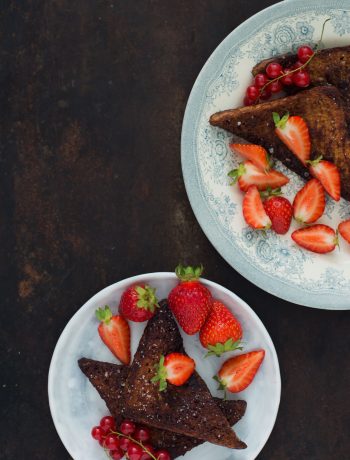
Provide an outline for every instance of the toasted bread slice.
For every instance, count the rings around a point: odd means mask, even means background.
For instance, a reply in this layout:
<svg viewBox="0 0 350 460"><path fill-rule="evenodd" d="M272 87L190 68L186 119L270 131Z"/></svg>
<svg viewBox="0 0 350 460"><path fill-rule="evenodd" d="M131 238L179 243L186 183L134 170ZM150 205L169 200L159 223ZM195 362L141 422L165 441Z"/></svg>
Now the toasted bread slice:
<svg viewBox="0 0 350 460"><path fill-rule="evenodd" d="M342 47L337 47L320 50L316 52L314 57L307 66L307 69L310 74L311 81L311 85L316 86L328 84L334 85L340 90L345 91L349 88L350 80L350 46L346 46ZM253 68L252 72L254 76L258 73L265 72L266 66L271 62L279 62L284 68L293 66L298 59L297 54L285 54L264 60L259 63Z"/></svg>
<svg viewBox="0 0 350 460"><path fill-rule="evenodd" d="M316 52L314 57L307 66L311 81L311 87L317 86L332 85L336 87L341 92L345 104L350 108L350 46L337 47L320 50ZM285 68L290 68L298 59L297 54L285 54L262 61L255 66L252 71L254 76L258 73L264 72L267 65L271 62L279 62ZM294 94L304 89L298 88L294 86L284 87L288 94ZM348 123L350 123L350 114L346 113Z"/></svg>
<svg viewBox="0 0 350 460"><path fill-rule="evenodd" d="M161 356L174 352L184 353L182 338L173 316L167 305L166 301L162 301L160 308L154 317L148 322L131 366L124 388L124 399L123 416L127 417L138 422L184 435L197 438L227 447L239 449L247 447L244 442L240 441L230 426L222 411L218 407L201 377L195 372L183 386L174 386L169 383L166 391L160 392L157 384L150 382L155 373L155 366L159 361Z"/></svg>
<svg viewBox="0 0 350 460"><path fill-rule="evenodd" d="M292 115L300 115L306 122L309 129L311 141L311 160L321 155L327 160L334 162L340 170L341 174L342 196L350 200L350 145L349 130L346 118L346 106L338 89L333 86L319 86L288 97L277 99L251 106L214 113L210 118L210 124L220 127L252 143L262 145L289 168L307 180L309 176L308 171L292 152L281 142L275 133L274 123L272 117L272 112L277 112L281 115L288 112Z"/></svg>
<svg viewBox="0 0 350 460"><path fill-rule="evenodd" d="M123 405L122 391L129 371L129 367L82 358L79 361L80 368L90 381L105 402L111 414L115 417L118 427L123 419L121 412ZM168 431L150 427L152 445L157 449L167 449L174 458L184 454L205 441L182 435ZM246 408L246 402L241 400L223 400L218 398L214 398L216 403L221 409L231 426L238 422L244 415Z"/></svg>

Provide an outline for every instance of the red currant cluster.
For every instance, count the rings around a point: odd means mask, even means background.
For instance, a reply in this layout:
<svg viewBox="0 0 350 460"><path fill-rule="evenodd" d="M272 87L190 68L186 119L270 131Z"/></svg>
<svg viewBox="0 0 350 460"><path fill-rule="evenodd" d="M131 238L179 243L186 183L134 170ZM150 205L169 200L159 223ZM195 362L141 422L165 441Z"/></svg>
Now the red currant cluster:
<svg viewBox="0 0 350 460"><path fill-rule="evenodd" d="M125 457L130 460L171 460L170 454L165 450L155 450L150 442L150 432L146 427L138 426L133 422L126 420L122 422L118 431L116 426L115 419L110 416L105 416L100 421L100 425L93 427L91 434L94 439L98 441L103 448L108 452L110 458L114 460L119 460Z"/></svg>
<svg viewBox="0 0 350 460"><path fill-rule="evenodd" d="M270 98L272 94L281 92L284 86L289 86L294 85L301 88L309 87L310 81L310 77L309 73L306 69L306 66L314 55L314 51L308 46L300 46L297 52L298 60L290 68L284 68L277 62L272 62L267 65L265 71L267 73L260 73L255 76L254 83L253 85L248 86L244 100L244 105L249 106L261 99L266 100Z"/></svg>

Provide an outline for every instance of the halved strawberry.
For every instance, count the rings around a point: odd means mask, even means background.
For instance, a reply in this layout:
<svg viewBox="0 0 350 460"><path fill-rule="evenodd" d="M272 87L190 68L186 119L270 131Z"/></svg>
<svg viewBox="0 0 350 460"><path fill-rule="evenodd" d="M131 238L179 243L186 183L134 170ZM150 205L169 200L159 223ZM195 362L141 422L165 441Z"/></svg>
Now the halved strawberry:
<svg viewBox="0 0 350 460"><path fill-rule="evenodd" d="M155 365L157 373L151 380L153 384L159 382L159 391L164 391L167 387L167 382L177 386L181 386L190 378L194 371L195 367L195 363L193 359L186 355L179 353L172 353L164 357L163 355L162 355L158 364Z"/></svg>
<svg viewBox="0 0 350 460"><path fill-rule="evenodd" d="M335 231L330 227L326 225L321 224L317 224L304 228L294 231L291 236L294 241L300 246L310 251L322 254L327 253L333 251L338 243L338 240Z"/></svg>
<svg viewBox="0 0 350 460"><path fill-rule="evenodd" d="M265 354L264 349L251 352L236 356L227 360L222 366L218 374L218 377L213 377L220 383L219 389L223 390L227 390L233 393L242 391L250 385L256 374L264 358Z"/></svg>
<svg viewBox="0 0 350 460"><path fill-rule="evenodd" d="M256 185L251 185L248 190L244 197L243 202L243 214L244 218L248 225L256 229L267 229L271 227L271 221L265 211L260 195L259 191Z"/></svg>
<svg viewBox="0 0 350 460"><path fill-rule="evenodd" d="M319 180L326 191L335 201L339 201L341 194L341 182L340 173L338 167L333 163L322 159L322 155L316 159L306 162L311 165L309 169L311 174Z"/></svg>
<svg viewBox="0 0 350 460"><path fill-rule="evenodd" d="M124 364L129 365L131 360L130 345L130 330L128 322L120 315L113 316L109 307L106 305L104 309L100 308L96 311L96 318L101 321L98 327L98 331L101 338L105 344L118 359Z"/></svg>
<svg viewBox="0 0 350 460"><path fill-rule="evenodd" d="M273 112L273 119L276 127L275 132L281 140L297 157L302 163L306 166L308 160L310 159L311 145L310 137L308 127L304 119L299 116L289 116L288 112L281 118L277 112Z"/></svg>
<svg viewBox="0 0 350 460"><path fill-rule="evenodd" d="M228 174L233 180L233 184L238 181L239 186L242 191L247 191L250 185L256 185L260 191L266 190L269 188L273 189L281 187L289 182L289 179L283 174L276 170L272 170L265 172L255 166L253 162L248 160L240 164L238 168L229 172Z"/></svg>
<svg viewBox="0 0 350 460"><path fill-rule="evenodd" d="M238 144L232 143L229 145L232 151L236 152L242 156L247 160L250 160L257 167L264 171L269 171L271 168L271 162L268 153L265 148L259 145L251 144Z"/></svg>
<svg viewBox="0 0 350 460"><path fill-rule="evenodd" d="M305 185L296 195L293 202L293 211L294 217L298 222L303 223L312 223L319 219L322 215L324 211L325 207L325 195L324 190L320 182L316 179L312 179L305 184Z"/></svg>
<svg viewBox="0 0 350 460"><path fill-rule="evenodd" d="M338 227L338 230L342 237L349 243L350 243L350 219L340 223Z"/></svg>

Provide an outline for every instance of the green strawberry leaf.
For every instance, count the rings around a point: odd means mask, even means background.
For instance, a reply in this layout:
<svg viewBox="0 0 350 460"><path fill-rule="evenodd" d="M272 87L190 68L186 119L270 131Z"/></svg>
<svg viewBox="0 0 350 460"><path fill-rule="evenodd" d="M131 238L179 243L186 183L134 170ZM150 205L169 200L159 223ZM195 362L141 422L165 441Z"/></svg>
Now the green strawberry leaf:
<svg viewBox="0 0 350 460"><path fill-rule="evenodd" d="M105 323L107 325L109 324L111 319L113 316L113 315L108 305L106 305L104 309L101 307L96 310L95 314L98 320Z"/></svg>
<svg viewBox="0 0 350 460"><path fill-rule="evenodd" d="M136 304L138 308L148 310L154 313L155 309L160 307L159 306L158 301L156 294L156 289L148 285L143 286L145 287L139 286L135 286L135 290L138 296L138 300L137 300Z"/></svg>
<svg viewBox="0 0 350 460"><path fill-rule="evenodd" d="M229 177L232 178L232 182L229 184L232 185L236 184L239 178L240 177L246 173L246 169L244 163L241 163L237 169L231 170L228 174Z"/></svg>
<svg viewBox="0 0 350 460"><path fill-rule="evenodd" d="M218 381L219 385L217 389L217 390L224 391L226 390L226 384L225 384L217 375L213 376L213 378L217 383Z"/></svg>
<svg viewBox="0 0 350 460"><path fill-rule="evenodd" d="M238 340L234 342L232 338L229 338L224 344L220 343L218 343L215 345L208 345L207 347L210 351L207 353L205 357L211 356L215 356L220 357L223 353L236 350L241 350L243 349L241 340Z"/></svg>
<svg viewBox="0 0 350 460"><path fill-rule="evenodd" d="M195 281L199 279L203 272L203 265L195 266L197 267L188 266L186 267L181 264L180 264L176 267L175 271L176 275L182 282L191 281Z"/></svg>
<svg viewBox="0 0 350 460"><path fill-rule="evenodd" d="M288 112L282 116L282 119L277 112L273 112L272 117L276 128L284 129L289 118L289 112Z"/></svg>
<svg viewBox="0 0 350 460"><path fill-rule="evenodd" d="M159 362L154 366L156 370L156 374L152 377L151 382L154 383L158 383L159 381L159 391L165 391L167 387L167 380L166 382L167 374L167 370L164 364L165 357L162 355Z"/></svg>
<svg viewBox="0 0 350 460"><path fill-rule="evenodd" d="M321 154L320 156L316 158L313 160L307 160L306 163L311 165L312 166L317 166L323 158L323 157Z"/></svg>

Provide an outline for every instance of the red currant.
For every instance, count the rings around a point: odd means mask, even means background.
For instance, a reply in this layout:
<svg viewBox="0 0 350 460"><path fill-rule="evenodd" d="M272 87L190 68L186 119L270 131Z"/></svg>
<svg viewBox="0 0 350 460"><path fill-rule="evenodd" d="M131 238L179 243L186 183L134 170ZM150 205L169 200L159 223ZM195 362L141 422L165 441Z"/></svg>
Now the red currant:
<svg viewBox="0 0 350 460"><path fill-rule="evenodd" d="M293 76L293 82L296 86L304 88L304 87L308 87L310 83L310 78L309 73L305 70L301 70L299 71L294 73Z"/></svg>
<svg viewBox="0 0 350 460"><path fill-rule="evenodd" d="M128 448L127 452L128 458L130 460L140 460L143 453L143 451L142 447L133 443L131 443Z"/></svg>
<svg viewBox="0 0 350 460"><path fill-rule="evenodd" d="M284 68L286 69L283 69L283 74L286 75L282 77L280 81L281 81L283 85L288 86L292 85L293 83L293 77L292 79L293 74L289 74L289 71L290 73L292 69L288 68Z"/></svg>
<svg viewBox="0 0 350 460"><path fill-rule="evenodd" d="M120 460L124 457L124 453L121 449L117 448L119 449L114 450L109 453L110 457L114 460Z"/></svg>
<svg viewBox="0 0 350 460"><path fill-rule="evenodd" d="M267 78L266 74L260 73L256 75L254 80L256 88L261 88L268 82L268 78Z"/></svg>
<svg viewBox="0 0 350 460"><path fill-rule="evenodd" d="M292 70L294 70L299 68L304 64L300 61L296 61L291 67Z"/></svg>
<svg viewBox="0 0 350 460"><path fill-rule="evenodd" d="M115 431L116 426L114 418L110 416L106 416L102 418L100 422L100 426L108 433L110 431Z"/></svg>
<svg viewBox="0 0 350 460"><path fill-rule="evenodd" d="M247 97L245 97L243 101L244 106L249 106L255 104L253 103L255 102Z"/></svg>
<svg viewBox="0 0 350 460"><path fill-rule="evenodd" d="M124 421L123 421L120 427L120 431L124 434L126 435L130 435L133 434L136 428L136 426L132 421L126 420Z"/></svg>
<svg viewBox="0 0 350 460"><path fill-rule="evenodd" d="M128 438L122 437L120 440L119 445L120 449L124 450L122 451L127 451L130 444L131 444L131 440Z"/></svg>
<svg viewBox="0 0 350 460"><path fill-rule="evenodd" d="M272 94L273 93L279 93L283 88L281 83L280 80L276 80L276 81L271 82L268 86Z"/></svg>
<svg viewBox="0 0 350 460"><path fill-rule="evenodd" d="M246 95L250 100L255 101L259 96L259 92L260 94L259 88L254 85L251 85L250 87L249 85L246 91Z"/></svg>
<svg viewBox="0 0 350 460"><path fill-rule="evenodd" d="M266 66L266 73L269 78L272 79L276 78L281 75L283 69L282 68L281 64L280 64L276 62L272 62Z"/></svg>
<svg viewBox="0 0 350 460"><path fill-rule="evenodd" d="M301 46L300 48L299 46L297 53L299 61L305 64L314 53L312 49L308 46Z"/></svg>
<svg viewBox="0 0 350 460"><path fill-rule="evenodd" d="M151 443L147 442L146 442L144 443L143 444L144 448L145 448L153 454L154 454L155 450Z"/></svg>
<svg viewBox="0 0 350 460"><path fill-rule="evenodd" d="M110 450L116 450L119 446L120 442L118 436L114 434L110 434L106 436L104 444L107 449Z"/></svg>
<svg viewBox="0 0 350 460"><path fill-rule="evenodd" d="M135 440L143 442L148 441L150 438L150 433L148 429L144 427L138 427L140 428L136 428L136 429L133 436Z"/></svg>
<svg viewBox="0 0 350 460"><path fill-rule="evenodd" d="M150 443L144 443L143 446L145 450L146 448L148 452L145 451L143 453L140 460L149 460L153 458L147 453L150 452L153 456L155 452L155 451L153 447Z"/></svg>
<svg viewBox="0 0 350 460"><path fill-rule="evenodd" d="M260 99L265 100L269 99L271 95L271 91L270 86L269 84L260 94Z"/></svg>
<svg viewBox="0 0 350 460"><path fill-rule="evenodd" d="M171 460L171 457L168 451L164 450L160 450L156 452L155 451L155 456L157 459L158 460Z"/></svg>
<svg viewBox="0 0 350 460"><path fill-rule="evenodd" d="M105 438L106 433L101 426L96 426L92 428L91 434L94 439L98 441L100 441Z"/></svg>

